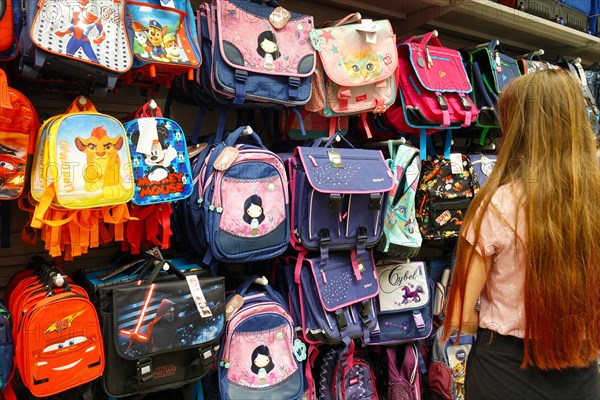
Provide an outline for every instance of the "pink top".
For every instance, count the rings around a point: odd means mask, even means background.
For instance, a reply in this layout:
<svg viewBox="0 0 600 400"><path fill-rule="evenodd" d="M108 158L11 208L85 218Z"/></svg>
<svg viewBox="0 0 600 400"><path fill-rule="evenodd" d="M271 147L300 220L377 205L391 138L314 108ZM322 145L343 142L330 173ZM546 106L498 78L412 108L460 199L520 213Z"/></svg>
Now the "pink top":
<svg viewBox="0 0 600 400"><path fill-rule="evenodd" d="M474 232L471 228L465 236L469 242L473 244L480 255L485 247L486 256L492 259L491 268L485 285L480 295L480 303L479 326L495 331L503 335L509 335L523 338L525 323L524 303L525 255L523 243L526 237L524 210L519 201L521 190L520 186L512 184L500 186L493 196L489 208L483 216L479 239L474 244Z"/></svg>

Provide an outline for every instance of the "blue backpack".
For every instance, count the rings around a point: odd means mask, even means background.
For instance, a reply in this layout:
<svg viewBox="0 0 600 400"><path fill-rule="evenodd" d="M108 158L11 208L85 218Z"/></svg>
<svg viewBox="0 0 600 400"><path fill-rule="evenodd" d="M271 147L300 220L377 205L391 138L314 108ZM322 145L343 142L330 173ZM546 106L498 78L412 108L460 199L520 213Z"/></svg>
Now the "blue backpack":
<svg viewBox="0 0 600 400"><path fill-rule="evenodd" d="M200 167L199 174L193 178L198 190L197 206L193 205L192 212L199 212L198 216L192 218L196 223L202 221L204 226L194 225L204 230L204 238L207 246L203 262L208 265L215 265L213 260L225 262L241 262L265 260L278 256L286 250L289 240L287 175L283 163L279 157L264 146L259 136L248 126L243 126L231 133L223 142L216 145L205 162Z"/></svg>
<svg viewBox="0 0 600 400"><path fill-rule="evenodd" d="M14 350L13 342L11 336L11 321L9 312L4 305L0 301L0 393L7 384L11 373L13 360Z"/></svg>
<svg viewBox="0 0 600 400"><path fill-rule="evenodd" d="M354 339L362 339L365 343L369 342L371 334L377 325L374 303L378 290L372 253L368 251L359 258L352 252L337 252L331 254L326 264L322 264L318 255L310 257L302 253L297 257L285 257L280 260L280 285L290 304L291 313L296 324L301 327L301 334L304 341L311 344L338 344L343 342L347 345Z"/></svg>
<svg viewBox="0 0 600 400"><path fill-rule="evenodd" d="M291 238L291 245L298 251L320 251L322 262L326 264L329 251L346 250L356 250L358 254L377 244L382 234L388 196L394 185L393 176L380 150L356 149L340 135L334 135L321 147L298 147L288 164L291 184L291 221L293 234ZM334 140L342 143L348 148L333 148ZM314 143L317 146L321 143L320 139Z"/></svg>
<svg viewBox="0 0 600 400"><path fill-rule="evenodd" d="M208 65L205 59L205 67L211 67L211 85L213 90L234 104L242 104L247 100L280 104L291 106L307 104L311 94L312 75L316 64L316 54L310 42L309 36L314 26L313 17L288 11L280 7L276 0L258 2L247 0L215 0L207 9L206 16L208 32L201 32L203 42L210 39L212 58L212 64Z"/></svg>
<svg viewBox="0 0 600 400"><path fill-rule="evenodd" d="M267 399L294 400L301 400L304 390L304 376L302 362L307 356L306 346L296 337L294 324L282 296L269 285L266 279L254 276L244 282L236 292L228 297L226 307L227 319L226 332L222 339L219 355L218 373L221 396L222 400L263 400Z"/></svg>

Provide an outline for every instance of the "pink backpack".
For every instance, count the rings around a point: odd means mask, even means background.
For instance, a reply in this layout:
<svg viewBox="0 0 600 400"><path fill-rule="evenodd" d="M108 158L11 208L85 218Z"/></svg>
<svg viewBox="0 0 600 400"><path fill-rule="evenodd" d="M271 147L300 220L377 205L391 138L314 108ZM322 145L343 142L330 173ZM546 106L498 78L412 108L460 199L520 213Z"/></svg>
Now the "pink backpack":
<svg viewBox="0 0 600 400"><path fill-rule="evenodd" d="M439 130L445 130L468 127L477 120L478 110L469 95L472 90L460 53L456 50L444 47L439 41L437 31L432 31L420 37L411 37L398 44L399 84L399 98L394 107L386 113L387 120L400 131L419 135L421 142L421 158L426 159L425 136ZM449 139L446 151L449 155Z"/></svg>
<svg viewBox="0 0 600 400"><path fill-rule="evenodd" d="M351 14L327 27L311 31L310 36L311 42L319 56L315 73L311 99L304 109L313 112L318 112L327 117L334 117L342 115L359 115L365 121L367 112L382 113L395 102L397 87L397 75L398 55L396 49L396 37L388 20L379 20L361 19L360 14Z"/></svg>

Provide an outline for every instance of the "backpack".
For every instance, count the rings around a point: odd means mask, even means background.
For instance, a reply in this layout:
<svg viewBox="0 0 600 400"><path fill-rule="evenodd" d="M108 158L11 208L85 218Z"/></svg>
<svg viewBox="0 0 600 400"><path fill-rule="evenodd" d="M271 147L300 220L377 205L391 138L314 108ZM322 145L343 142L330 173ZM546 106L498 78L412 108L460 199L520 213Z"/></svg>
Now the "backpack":
<svg viewBox="0 0 600 400"><path fill-rule="evenodd" d="M215 91L221 99L225 98L230 103L238 105L247 101L275 103L288 106L303 105L308 101L311 94L311 82L316 60L315 53L310 44L309 35L313 28L313 17L287 11L275 1L258 3L248 0L213 0L212 5L206 5L207 33L202 33L202 41L208 40L205 35L210 35L212 61L210 79L211 90Z"/></svg>
<svg viewBox="0 0 600 400"><path fill-rule="evenodd" d="M37 202L30 226L35 229L43 229L46 247L52 256L58 256L65 250L67 258L81 255L90 247L97 247L100 242L110 240L110 235L101 222L115 224L115 240L123 241L123 222L130 218L126 204L133 196L132 166L125 131L122 124L113 117L97 112L92 103L82 96L74 101L65 113L48 118L41 127L37 138L32 177L32 197Z"/></svg>
<svg viewBox="0 0 600 400"><path fill-rule="evenodd" d="M384 222L382 239L379 243L378 250L392 257L402 259L409 259L415 257L418 253L422 243L422 239L416 219L415 210L415 197L419 181L421 166L419 155L419 150L411 146L398 145L391 140L388 143L390 158L386 160L393 174L395 185L390 194L386 208L386 214Z"/></svg>
<svg viewBox="0 0 600 400"><path fill-rule="evenodd" d="M440 157L427 161L423 161L419 186L416 196L417 221L424 240L437 240L458 237L462 222L472 198L477 194L480 186L476 175L469 159L465 154L454 153L450 160Z"/></svg>
<svg viewBox="0 0 600 400"><path fill-rule="evenodd" d="M221 399L226 400L267 399L300 400L304 391L304 378L302 362L307 356L305 345L296 337L294 324L282 296L269 285L265 278L254 276L244 282L235 293L228 297L226 306L227 318L226 330L221 342L218 370Z"/></svg>
<svg viewBox="0 0 600 400"><path fill-rule="evenodd" d="M465 400L465 395L464 388L467 360L471 347L475 340L475 335L461 335L458 339L454 336L444 343L440 341L443 329L439 329L432 344L431 358L427 373L428 379L428 385L430 393L434 399L447 400Z"/></svg>
<svg viewBox="0 0 600 400"><path fill-rule="evenodd" d="M280 259L278 268L282 295L286 295L295 324L301 328L300 334L305 342L312 344L338 344L343 342L347 344L353 339L361 339L368 344L371 334L378 324L373 303L378 291L377 278L371 252L367 252L359 258L354 252L336 252L331 254L327 262L322 264L319 256L311 256L301 253L297 256L284 257Z"/></svg>
<svg viewBox="0 0 600 400"><path fill-rule="evenodd" d="M490 128L494 128L498 127L497 113L497 105L498 97L506 85L521 75L519 67L516 60L504 54L498 49L500 42L497 38L489 42L485 45L479 46L475 49L468 52L468 62L470 73L470 79L474 86L473 95L473 100L480 111L480 115L476 122L477 126L483 128L480 143L483 143L486 135Z"/></svg>
<svg viewBox="0 0 600 400"><path fill-rule="evenodd" d="M483 154L480 153L476 154L469 154L468 156L474 169L475 174L477 177L481 188L491 173L497 159L497 156L493 154Z"/></svg>
<svg viewBox="0 0 600 400"><path fill-rule="evenodd" d="M127 10L131 19L128 27L129 43L133 53L133 65L131 70L124 79L135 84L147 82L151 84L161 83L168 84L176 75L186 75L187 79L193 79L193 73L200 65L202 61L194 17L194 12L189 0L139 0L137 1L127 1Z"/></svg>
<svg viewBox="0 0 600 400"><path fill-rule="evenodd" d="M0 61L8 61L13 59L18 54L18 40L21 29L21 21L23 13L21 8L21 4L19 0L0 0Z"/></svg>
<svg viewBox="0 0 600 400"><path fill-rule="evenodd" d="M311 99L306 109L313 112L318 112L327 117L334 117L344 115L360 114L361 118L365 120L367 112L382 113L393 103L396 97L398 60L395 45L396 40L389 20L374 21L370 19L361 19L360 14L356 13L347 16L328 27L313 30L309 35L312 45L319 55Z"/></svg>
<svg viewBox="0 0 600 400"><path fill-rule="evenodd" d="M2 69L0 69L0 108L0 147L0 200L12 200L20 197L27 191L29 184L29 175L36 136L39 126L38 116L34 107L27 97L20 92L8 86L6 75Z"/></svg>
<svg viewBox="0 0 600 400"><path fill-rule="evenodd" d="M576 79L580 82L582 91L584 96L589 120L595 135L600 138L600 111L599 106L596 102L593 94L588 84L586 74L580 62L577 60L570 62L563 61L558 63L558 65L570 71Z"/></svg>
<svg viewBox="0 0 600 400"><path fill-rule="evenodd" d="M51 396L95 380L104 372L103 339L96 311L83 289L70 283L66 277L46 266L39 274L23 281L11 295L10 310L15 317L13 328L13 336L18 347L15 359L15 364L23 383L35 397Z"/></svg>
<svg viewBox="0 0 600 400"><path fill-rule="evenodd" d="M342 136L336 135L319 147L296 147L293 157L288 161L291 192L291 224L292 228L291 243L297 251L320 251L322 260L326 263L329 251L346 250L356 250L359 254L376 245L382 234L385 212L388 196L394 185L392 174L380 150L356 149ZM333 148L334 141L341 143L346 148ZM317 146L322 142L319 138L313 145Z"/></svg>
<svg viewBox="0 0 600 400"><path fill-rule="evenodd" d="M298 140L303 140L320 138L329 136L333 133L345 136L348 131L348 116L341 116L329 118L315 112L310 112L304 108L298 110L294 108L280 111L281 130L289 139Z"/></svg>
<svg viewBox="0 0 600 400"><path fill-rule="evenodd" d="M388 364L388 381L387 400L421 400L421 374L419 362L419 351L416 344L413 342L397 348L391 347L385 347L387 355ZM397 350L401 348L405 351L399 370L397 366Z"/></svg>
<svg viewBox="0 0 600 400"><path fill-rule="evenodd" d="M374 369L371 362L363 349L355 349L355 345L352 341L348 346L342 347L335 347L329 350L323 358L318 377L318 385L317 394L318 400L378 400L379 398L376 388Z"/></svg>
<svg viewBox="0 0 600 400"><path fill-rule="evenodd" d="M286 250L289 239L287 178L283 163L277 155L265 148L260 138L250 127L240 127L214 148L203 165L204 171L199 174L204 180L197 182L202 216L204 233L208 247L203 263L210 265L213 260L232 262L239 261L255 261L273 258Z"/></svg>
<svg viewBox="0 0 600 400"><path fill-rule="evenodd" d="M430 336L433 328L432 310L434 290L434 285L432 280L428 278L425 262L399 262L388 260L383 260L377 264L377 273L379 288L378 295L374 302L377 315L378 326L371 336L371 344L381 344L385 345L402 343L425 339Z"/></svg>
<svg viewBox="0 0 600 400"><path fill-rule="evenodd" d="M25 0L26 17L19 41L19 49L22 56L20 68L25 75L34 78L43 70L85 82L92 93L105 94L115 87L119 75L129 70L132 64L132 56L125 25L125 0L77 0L75 4L56 0Z"/></svg>
<svg viewBox="0 0 600 400"><path fill-rule="evenodd" d="M12 331L10 314L1 301L0 304L0 394L7 384L12 371L13 358L14 352L14 345L12 339Z"/></svg>
<svg viewBox="0 0 600 400"><path fill-rule="evenodd" d="M387 119L400 131L418 134L420 139L420 155L423 160L426 155L426 135L440 129L446 130L469 127L477 119L479 111L469 96L472 90L460 53L456 50L444 47L439 40L437 31L431 31L419 37L411 37L398 43L399 75L399 103L387 113Z"/></svg>
<svg viewBox="0 0 600 400"><path fill-rule="evenodd" d="M163 260L152 264L153 268L149 275L141 271L137 281L99 287L100 299L105 299L99 312L102 323L102 330L105 337L106 371L102 378L102 384L106 394L116 397L138 395L182 387L198 380L208 372L216 357L216 349L225 326L225 290L223 277L204 277L204 271L189 270L186 274L170 262Z"/></svg>

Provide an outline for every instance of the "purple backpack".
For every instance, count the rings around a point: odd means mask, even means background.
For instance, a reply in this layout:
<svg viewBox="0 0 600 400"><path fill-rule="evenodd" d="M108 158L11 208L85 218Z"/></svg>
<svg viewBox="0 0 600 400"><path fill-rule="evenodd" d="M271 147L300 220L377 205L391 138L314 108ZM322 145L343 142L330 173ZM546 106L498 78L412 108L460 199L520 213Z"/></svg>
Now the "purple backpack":
<svg viewBox="0 0 600 400"><path fill-rule="evenodd" d="M282 287L290 303L290 309L296 325L301 326L304 341L311 344L336 344L344 342L348 345L352 339L361 339L368 343L370 338L370 333L377 325L373 302L379 291L371 252L367 251L363 256L359 257L353 252L337 252L331 254L326 264L322 264L318 256L307 257L303 252L297 257L282 257L281 273Z"/></svg>
<svg viewBox="0 0 600 400"><path fill-rule="evenodd" d="M419 354L415 342L404 345L404 357L399 371L396 364L396 349L393 347L387 347L386 349L388 360L388 400L421 400L420 390L421 376L419 366Z"/></svg>
<svg viewBox="0 0 600 400"><path fill-rule="evenodd" d="M388 195L394 186L393 176L380 150L356 149L340 135L335 135L320 147L297 147L288 165L290 171L291 191L291 219L292 229L291 242L293 247L300 251L320 251L322 262L326 263L329 251L344 250L355 250L360 253L375 245L381 237ZM334 141L345 144L348 148L333 148ZM320 139L315 142L315 146L321 143Z"/></svg>

